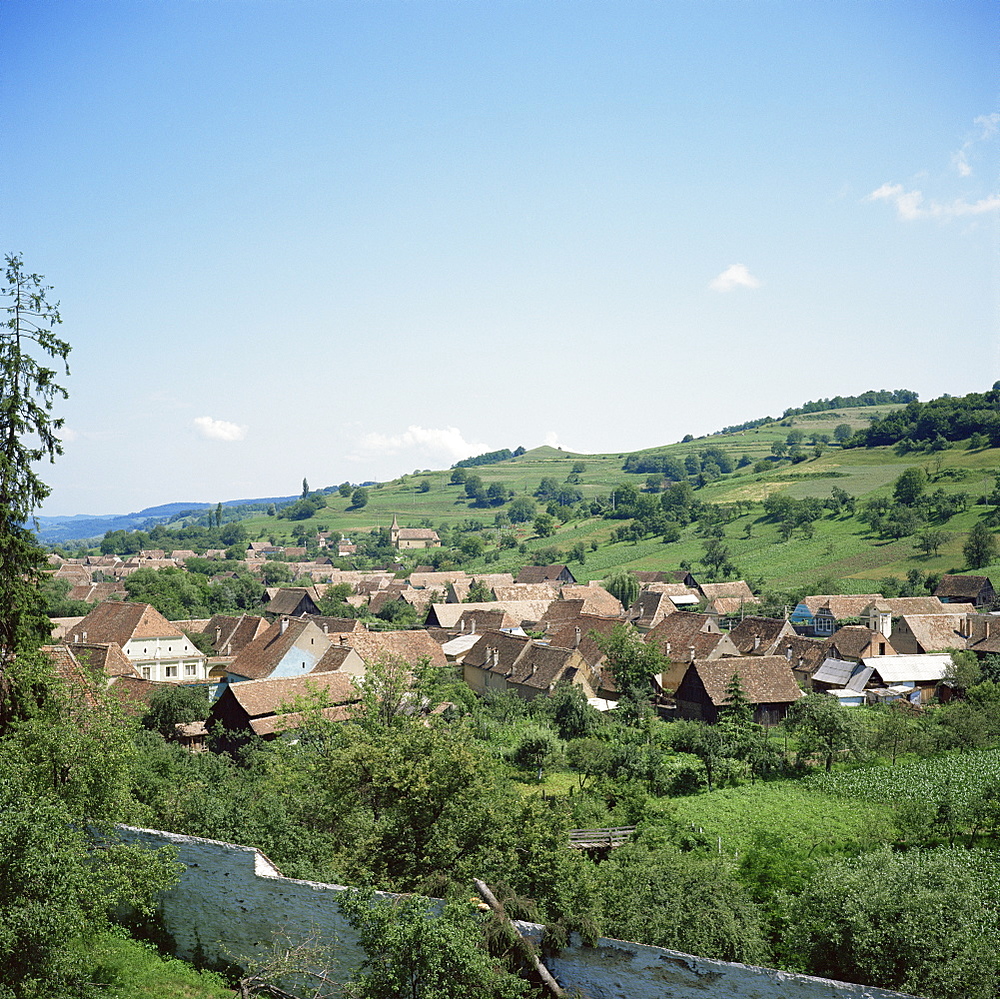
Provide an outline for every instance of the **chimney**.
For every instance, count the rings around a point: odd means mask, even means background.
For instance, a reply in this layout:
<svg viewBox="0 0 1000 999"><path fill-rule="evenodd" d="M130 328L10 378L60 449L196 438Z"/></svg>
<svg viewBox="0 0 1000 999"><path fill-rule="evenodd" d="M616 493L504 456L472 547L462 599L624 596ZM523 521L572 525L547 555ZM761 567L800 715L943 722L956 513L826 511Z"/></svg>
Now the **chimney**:
<svg viewBox="0 0 1000 999"><path fill-rule="evenodd" d="M85 630L82 634L82 639L85 644L87 641L87 633ZM988 636L988 629L987 631L987 638Z"/></svg>
<svg viewBox="0 0 1000 999"><path fill-rule="evenodd" d="M691 645L689 648L689 662L693 663L695 660L695 646Z"/></svg>
<svg viewBox="0 0 1000 999"><path fill-rule="evenodd" d="M754 639L753 647L754 651L758 650L760 646L760 636L755 634Z"/></svg>
<svg viewBox="0 0 1000 999"><path fill-rule="evenodd" d="M231 641L227 643L225 654L228 656L228 655L232 655L231 646Z"/></svg>
<svg viewBox="0 0 1000 999"><path fill-rule="evenodd" d="M573 648L575 649L579 647L581 639L581 629L577 626L574 631L574 641Z"/></svg>
<svg viewBox="0 0 1000 999"><path fill-rule="evenodd" d="M669 657L671 653L671 644L668 640L664 646L664 651L666 656Z"/></svg>
<svg viewBox="0 0 1000 999"><path fill-rule="evenodd" d="M281 618L280 633L283 635L287 630L289 622L288 617Z"/></svg>
<svg viewBox="0 0 1000 999"><path fill-rule="evenodd" d="M791 662L793 658L793 647L790 645L788 645L786 651L786 657L789 662Z"/></svg>
<svg viewBox="0 0 1000 999"><path fill-rule="evenodd" d="M323 625L323 631L324 635L328 635L329 633L329 627L328 622L324 622Z"/></svg>
<svg viewBox="0 0 1000 999"><path fill-rule="evenodd" d="M472 634L476 634L476 622L474 617L471 617L469 623L470 630L469 633Z"/></svg>
<svg viewBox="0 0 1000 999"><path fill-rule="evenodd" d="M221 638L221 627L216 627L216 634L215 641L217 645L220 642Z"/></svg>

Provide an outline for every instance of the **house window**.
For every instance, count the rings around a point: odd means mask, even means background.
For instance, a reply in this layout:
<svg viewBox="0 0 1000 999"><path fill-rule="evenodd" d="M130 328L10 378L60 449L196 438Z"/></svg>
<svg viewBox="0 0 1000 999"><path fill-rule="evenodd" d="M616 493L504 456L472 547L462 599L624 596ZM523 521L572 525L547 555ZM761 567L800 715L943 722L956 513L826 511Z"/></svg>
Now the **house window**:
<svg viewBox="0 0 1000 999"><path fill-rule="evenodd" d="M185 664L184 670L186 676L192 676L196 675L196 664Z"/></svg>
<svg viewBox="0 0 1000 999"><path fill-rule="evenodd" d="M165 675L168 677L176 677L178 674L178 668L175 664L174 666L167 666L165 669Z"/></svg>
<svg viewBox="0 0 1000 999"><path fill-rule="evenodd" d="M151 676L151 667L145 666L141 668L142 677L148 680Z"/></svg>

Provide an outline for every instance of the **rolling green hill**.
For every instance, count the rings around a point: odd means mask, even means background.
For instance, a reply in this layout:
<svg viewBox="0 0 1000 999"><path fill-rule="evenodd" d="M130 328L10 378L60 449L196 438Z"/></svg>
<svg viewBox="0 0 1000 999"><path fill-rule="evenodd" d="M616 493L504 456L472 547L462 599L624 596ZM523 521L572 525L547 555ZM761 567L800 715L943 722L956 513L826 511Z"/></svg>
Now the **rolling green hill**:
<svg viewBox="0 0 1000 999"><path fill-rule="evenodd" d="M911 569L937 573L965 567L962 549L969 529L988 510L974 501L992 493L1000 452L992 448L969 450L959 442L939 451L899 454L891 448L825 448L817 458L807 441L844 423L858 431L893 407L879 406L806 414L741 432L714 435L655 449L680 460L711 446L723 449L737 463L745 454L750 463L694 490L699 500L736 509L724 529L724 540L741 575L776 590L791 591L832 579L845 591L865 592L886 575L904 577ZM572 563L578 579L602 578L615 568L646 569L676 568L684 561L698 570L705 544L693 525L682 529L680 541L666 543L656 538L610 543L611 534L623 522L574 513L547 538L537 538L530 522L511 528L523 549L496 550L501 531L494 526L495 515L508 507L477 507L467 498L463 484L451 484L451 470L417 472L370 488L367 506L350 510L350 501L332 493L327 507L305 522L309 528L339 531L352 537L390 524L395 514L402 526L473 526L480 521L487 550L483 557L462 564L469 571L515 571L542 549L564 560L577 544L585 546L585 561ZM778 492L799 500L811 497L825 500L836 486L861 503L878 496L891 497L894 480L911 466L926 470L929 490L969 494L968 508L933 527L946 533L937 555L919 552L915 536L892 539L877 538L856 516L826 514L815 523L811 538L796 530L788 540L780 540L779 525L766 520L761 502ZM560 483L573 476L584 501L610 495L625 482L643 490L648 475L622 471L627 454L583 455L542 446L499 463L467 469L487 486L499 482L518 496L531 496L545 477ZM260 515L244 522L251 536L290 540L294 523ZM806 458L796 463L775 460L770 448L795 429L804 432ZM424 559L414 552L409 561Z"/></svg>
<svg viewBox="0 0 1000 999"><path fill-rule="evenodd" d="M836 443L836 428L846 425L857 442L869 427L900 406L876 405L802 413L747 429L709 435L641 452L589 455L543 446L498 462L463 469L466 476L478 475L484 489L500 484L508 501L492 505L471 499L451 469L419 471L368 487L368 502L358 509L334 488L324 489L326 506L307 519L297 521L258 513L242 521L249 537L294 545L295 532L333 531L362 540L397 517L401 526L431 527L450 535L447 552L407 552L401 557L409 566L447 557L447 564L473 571L515 571L532 560L569 561L578 580L601 579L618 567L639 570L669 569L689 565L700 577L712 575L705 563L706 522L683 523L677 539L665 543L662 533L641 533L619 541L619 532L630 523L619 505L628 493L660 511L658 491L678 476L648 472L649 467L676 469L688 460L694 499L717 512L716 545L727 549L731 570L756 586L785 593L817 588L868 593L886 575L902 579L915 570L923 575L967 569L962 550L972 526L997 508L983 502L995 492L1000 453L984 436L901 447L840 447ZM874 531L858 515L871 500L892 500L894 481L911 467L924 470L926 495L935 495L939 511L901 532ZM576 492L565 506L537 500L538 512L554 515L554 533L540 538L532 521L505 523L511 500L534 495L543 480ZM776 494L797 501L828 501L834 490L855 502L856 511L823 509L810 526L784 527L763 505ZM472 533L482 541L482 552L459 551L458 544ZM937 531L935 548L921 551L920 536ZM779 455L792 436L798 455Z"/></svg>

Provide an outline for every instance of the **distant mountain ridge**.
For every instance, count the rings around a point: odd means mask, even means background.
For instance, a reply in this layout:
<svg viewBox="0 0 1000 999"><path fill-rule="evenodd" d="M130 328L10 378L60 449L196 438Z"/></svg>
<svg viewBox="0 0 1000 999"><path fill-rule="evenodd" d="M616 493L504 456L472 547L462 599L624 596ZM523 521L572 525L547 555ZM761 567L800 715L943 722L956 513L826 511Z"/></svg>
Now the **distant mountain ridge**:
<svg viewBox="0 0 1000 999"><path fill-rule="evenodd" d="M147 508L140 511L126 514L94 515L82 514L67 516L40 516L36 518L38 524L37 535L42 543L53 545L86 539L101 537L108 531L124 530L128 531L149 529L159 523L166 523L187 512L199 512L215 507L216 503L193 502L189 503L175 502ZM294 501L298 496L283 496L223 501L223 507L247 504L282 504Z"/></svg>

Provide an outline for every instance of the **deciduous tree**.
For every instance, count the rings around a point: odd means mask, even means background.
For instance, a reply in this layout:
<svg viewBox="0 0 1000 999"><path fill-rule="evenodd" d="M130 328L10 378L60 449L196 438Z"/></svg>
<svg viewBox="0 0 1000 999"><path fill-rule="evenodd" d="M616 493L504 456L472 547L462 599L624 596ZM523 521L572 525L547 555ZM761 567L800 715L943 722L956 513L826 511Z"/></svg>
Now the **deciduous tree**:
<svg viewBox="0 0 1000 999"><path fill-rule="evenodd" d="M623 607L628 608L634 603L638 596L640 589L640 584L635 574L626 570L617 570L608 577L602 584L604 589L619 600Z"/></svg>
<svg viewBox="0 0 1000 999"><path fill-rule="evenodd" d="M996 559L998 550L996 537L981 520L974 525L963 548L963 552L967 565L973 569L985 567Z"/></svg>

